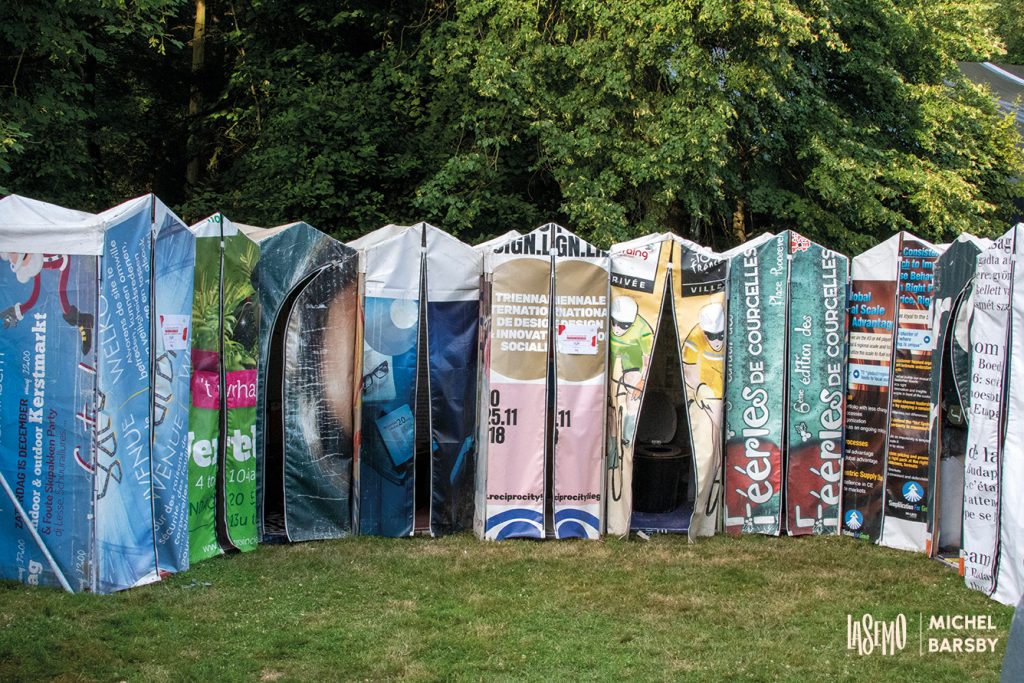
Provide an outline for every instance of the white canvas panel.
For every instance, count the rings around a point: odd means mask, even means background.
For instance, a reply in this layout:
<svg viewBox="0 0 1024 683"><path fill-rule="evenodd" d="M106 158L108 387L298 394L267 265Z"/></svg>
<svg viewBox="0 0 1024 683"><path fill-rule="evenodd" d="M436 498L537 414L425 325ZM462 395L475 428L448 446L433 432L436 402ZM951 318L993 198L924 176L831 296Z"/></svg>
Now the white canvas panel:
<svg viewBox="0 0 1024 683"><path fill-rule="evenodd" d="M1000 516L998 570L993 598L1007 605L1016 605L1024 594L1024 268L1019 257L1024 248L1024 222L1014 227L1015 265L1013 271L1011 325L1010 333L1008 394L1006 400L1005 442L1002 453L999 512Z"/></svg>
<svg viewBox="0 0 1024 683"><path fill-rule="evenodd" d="M425 233L427 270L427 300L433 302L478 300L483 257L481 253L453 236L429 224L424 223L420 224Z"/></svg>
<svg viewBox="0 0 1024 683"><path fill-rule="evenodd" d="M971 364L970 411L965 470L964 495L963 540L964 579L969 587L991 595L994 585L999 537L999 489L998 466L1002 446L1000 442L1003 390L1006 375L1008 315L1006 308L1011 296L1009 277L1011 271L1014 246L1014 231L997 240L992 248L979 254L973 296L974 313L971 324Z"/></svg>

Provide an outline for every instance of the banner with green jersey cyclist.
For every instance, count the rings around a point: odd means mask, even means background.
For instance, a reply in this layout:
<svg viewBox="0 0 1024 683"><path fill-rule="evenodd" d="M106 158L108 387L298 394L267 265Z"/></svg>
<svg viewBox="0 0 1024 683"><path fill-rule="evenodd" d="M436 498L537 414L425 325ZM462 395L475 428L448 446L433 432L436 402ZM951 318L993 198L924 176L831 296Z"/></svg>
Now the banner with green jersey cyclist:
<svg viewBox="0 0 1024 683"><path fill-rule="evenodd" d="M653 235L616 245L611 250L611 324L609 376L609 413L607 473L607 534L625 535L629 532L632 509L632 486L634 443L638 419L661 315L668 278L671 243L665 235Z"/></svg>

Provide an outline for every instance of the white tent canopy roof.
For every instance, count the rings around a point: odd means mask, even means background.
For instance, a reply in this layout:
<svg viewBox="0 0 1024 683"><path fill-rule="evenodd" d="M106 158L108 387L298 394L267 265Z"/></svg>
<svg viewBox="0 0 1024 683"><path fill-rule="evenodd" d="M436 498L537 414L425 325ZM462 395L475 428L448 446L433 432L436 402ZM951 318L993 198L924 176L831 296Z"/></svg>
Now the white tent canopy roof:
<svg viewBox="0 0 1024 683"><path fill-rule="evenodd" d="M104 233L106 229L136 212L151 207L154 199L152 195L145 195L119 205L97 215L74 210L16 195L10 195L0 200L0 252L39 253L52 253L99 256L103 253ZM160 203L160 211L170 211Z"/></svg>
<svg viewBox="0 0 1024 683"><path fill-rule="evenodd" d="M482 253L491 250L507 241L520 237L523 234L516 230L511 230L503 234L481 243L473 246L474 249Z"/></svg>
<svg viewBox="0 0 1024 683"><path fill-rule="evenodd" d="M424 223L418 223L411 226L406 226L391 224L382 227L347 243L351 248L361 251L365 250L401 235L419 226L427 225Z"/></svg>
<svg viewBox="0 0 1024 683"><path fill-rule="evenodd" d="M726 259L731 259L747 250L759 246L776 236L773 233L765 232L741 244L731 248L721 253L720 256Z"/></svg>

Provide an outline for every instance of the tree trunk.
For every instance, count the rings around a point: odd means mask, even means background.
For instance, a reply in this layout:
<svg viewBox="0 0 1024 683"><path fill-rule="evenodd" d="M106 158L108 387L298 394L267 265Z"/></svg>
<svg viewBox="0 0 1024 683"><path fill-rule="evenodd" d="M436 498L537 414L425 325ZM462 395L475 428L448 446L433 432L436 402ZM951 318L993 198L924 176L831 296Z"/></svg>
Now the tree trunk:
<svg viewBox="0 0 1024 683"><path fill-rule="evenodd" d="M741 198L737 198L732 218L732 236L737 245L747 241L747 236L745 224L745 201Z"/></svg>
<svg viewBox="0 0 1024 683"><path fill-rule="evenodd" d="M202 82L205 58L206 18L206 0L196 0L196 11L192 47L191 84L188 111L190 127L189 146L189 159L186 170L186 182L189 187L194 187L199 179L201 165L200 142L200 111L203 105Z"/></svg>

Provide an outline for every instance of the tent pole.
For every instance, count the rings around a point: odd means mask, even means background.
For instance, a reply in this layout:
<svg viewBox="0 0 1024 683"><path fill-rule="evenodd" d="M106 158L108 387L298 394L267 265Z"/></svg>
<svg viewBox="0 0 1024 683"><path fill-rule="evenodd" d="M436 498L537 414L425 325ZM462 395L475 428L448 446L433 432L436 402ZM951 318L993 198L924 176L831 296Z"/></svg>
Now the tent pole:
<svg viewBox="0 0 1024 683"><path fill-rule="evenodd" d="M75 593L43 541L34 525L29 520L28 516L18 500L5 477L0 472L0 484L13 504L17 514L21 516L25 523L37 545L52 569L63 589L69 593Z"/></svg>

